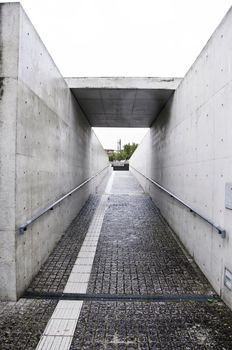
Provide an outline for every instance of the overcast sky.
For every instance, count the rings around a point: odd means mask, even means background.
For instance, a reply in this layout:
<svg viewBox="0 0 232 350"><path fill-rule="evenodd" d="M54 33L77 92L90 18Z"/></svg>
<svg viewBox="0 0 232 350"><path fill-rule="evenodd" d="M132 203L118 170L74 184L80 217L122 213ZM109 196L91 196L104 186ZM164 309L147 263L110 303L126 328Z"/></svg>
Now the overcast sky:
<svg viewBox="0 0 232 350"><path fill-rule="evenodd" d="M170 76L183 77L201 50L232 4L230 0L22 0L21 3L61 72L65 76L161 76L166 77ZM115 148L117 139L121 137L123 143L130 141L139 142L145 130L130 129L134 136L123 137L119 128L116 133L102 132L100 129L96 131L105 148Z"/></svg>

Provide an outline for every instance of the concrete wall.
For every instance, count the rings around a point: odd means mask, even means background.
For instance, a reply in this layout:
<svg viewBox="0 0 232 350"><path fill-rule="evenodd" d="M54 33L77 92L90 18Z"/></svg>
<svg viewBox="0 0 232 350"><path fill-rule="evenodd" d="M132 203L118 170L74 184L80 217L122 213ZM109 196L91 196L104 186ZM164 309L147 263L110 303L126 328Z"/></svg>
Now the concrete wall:
<svg viewBox="0 0 232 350"><path fill-rule="evenodd" d="M11 6L4 6L0 5L0 98L0 236L0 294L4 296L8 296L11 300L15 295L16 273L15 268L15 180L15 148L16 132L17 90L18 54L19 43L18 38L19 18L18 11L11 12Z"/></svg>
<svg viewBox="0 0 232 350"><path fill-rule="evenodd" d="M24 290L54 247L54 246L90 195L107 174L108 170L104 171L94 182L87 185L66 200L52 211L42 217L32 225L28 229L23 235L19 235L17 228L33 215L109 164L107 156L53 61L35 30L20 5L16 3L0 4L1 26L1 51L0 72L1 76L0 127L0 220L0 299L16 299Z"/></svg>
<svg viewBox="0 0 232 350"><path fill-rule="evenodd" d="M224 284L224 271L225 267L232 271L232 210L225 208L225 186L227 182L232 183L232 33L232 10L230 10L180 84L172 98L160 114L148 133L131 159L131 165L172 192L215 223L226 229L227 237L223 240L212 227L199 218L194 216L182 206L156 188L132 169L132 171L152 197L171 226L176 232L209 280L217 292L221 294L228 305L232 308L232 292Z"/></svg>

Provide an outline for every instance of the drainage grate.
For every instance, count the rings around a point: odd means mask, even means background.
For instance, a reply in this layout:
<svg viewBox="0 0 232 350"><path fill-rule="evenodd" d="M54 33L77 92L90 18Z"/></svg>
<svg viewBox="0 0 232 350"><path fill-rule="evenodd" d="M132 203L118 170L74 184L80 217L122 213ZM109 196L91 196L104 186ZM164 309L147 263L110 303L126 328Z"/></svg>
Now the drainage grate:
<svg viewBox="0 0 232 350"><path fill-rule="evenodd" d="M221 298L217 295L156 295L121 295L115 294L117 295L105 294L91 294L69 293L49 292L45 292L27 291L23 296L23 298L30 299L45 299L68 300L95 301L113 301L136 302L182 302L195 301L202 302L211 301L209 302L217 301L221 301Z"/></svg>

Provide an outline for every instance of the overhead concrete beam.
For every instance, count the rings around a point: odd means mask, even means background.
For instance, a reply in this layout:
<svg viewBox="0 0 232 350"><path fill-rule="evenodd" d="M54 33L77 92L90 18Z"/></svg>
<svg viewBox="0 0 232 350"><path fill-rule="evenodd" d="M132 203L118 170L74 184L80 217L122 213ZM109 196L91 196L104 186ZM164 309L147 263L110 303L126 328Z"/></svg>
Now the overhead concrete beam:
<svg viewBox="0 0 232 350"><path fill-rule="evenodd" d="M155 78L151 77L145 78L115 77L110 77L106 78L66 78L66 81L80 105L91 125L95 127L150 127L159 113L164 107L171 96L178 86L181 80L180 78Z"/></svg>
<svg viewBox="0 0 232 350"><path fill-rule="evenodd" d="M180 78L167 77L163 78L159 77L70 77L65 79L70 89L83 89L83 88L87 89L91 88L98 89L160 89L175 90L179 84L182 79Z"/></svg>

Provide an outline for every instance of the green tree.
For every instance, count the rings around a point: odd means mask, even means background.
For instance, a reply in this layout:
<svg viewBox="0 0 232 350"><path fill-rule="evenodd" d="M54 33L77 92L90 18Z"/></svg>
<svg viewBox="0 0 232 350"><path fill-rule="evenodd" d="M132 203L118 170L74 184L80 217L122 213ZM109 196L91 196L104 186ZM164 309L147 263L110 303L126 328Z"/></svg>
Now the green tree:
<svg viewBox="0 0 232 350"><path fill-rule="evenodd" d="M138 146L138 144L134 143L130 144L130 143L123 145L123 150L122 150L119 152L114 152L109 155L109 161L112 162L115 160L119 160L118 161L122 160L126 160L130 159L130 158Z"/></svg>
<svg viewBox="0 0 232 350"><path fill-rule="evenodd" d="M109 161L112 162L115 160L115 152L114 152L110 154L109 155Z"/></svg>
<svg viewBox="0 0 232 350"><path fill-rule="evenodd" d="M130 144L129 142L127 145L126 143L123 147L123 150L125 154L125 159L128 159L126 160L130 159L130 158L138 146L138 144L134 143Z"/></svg>

